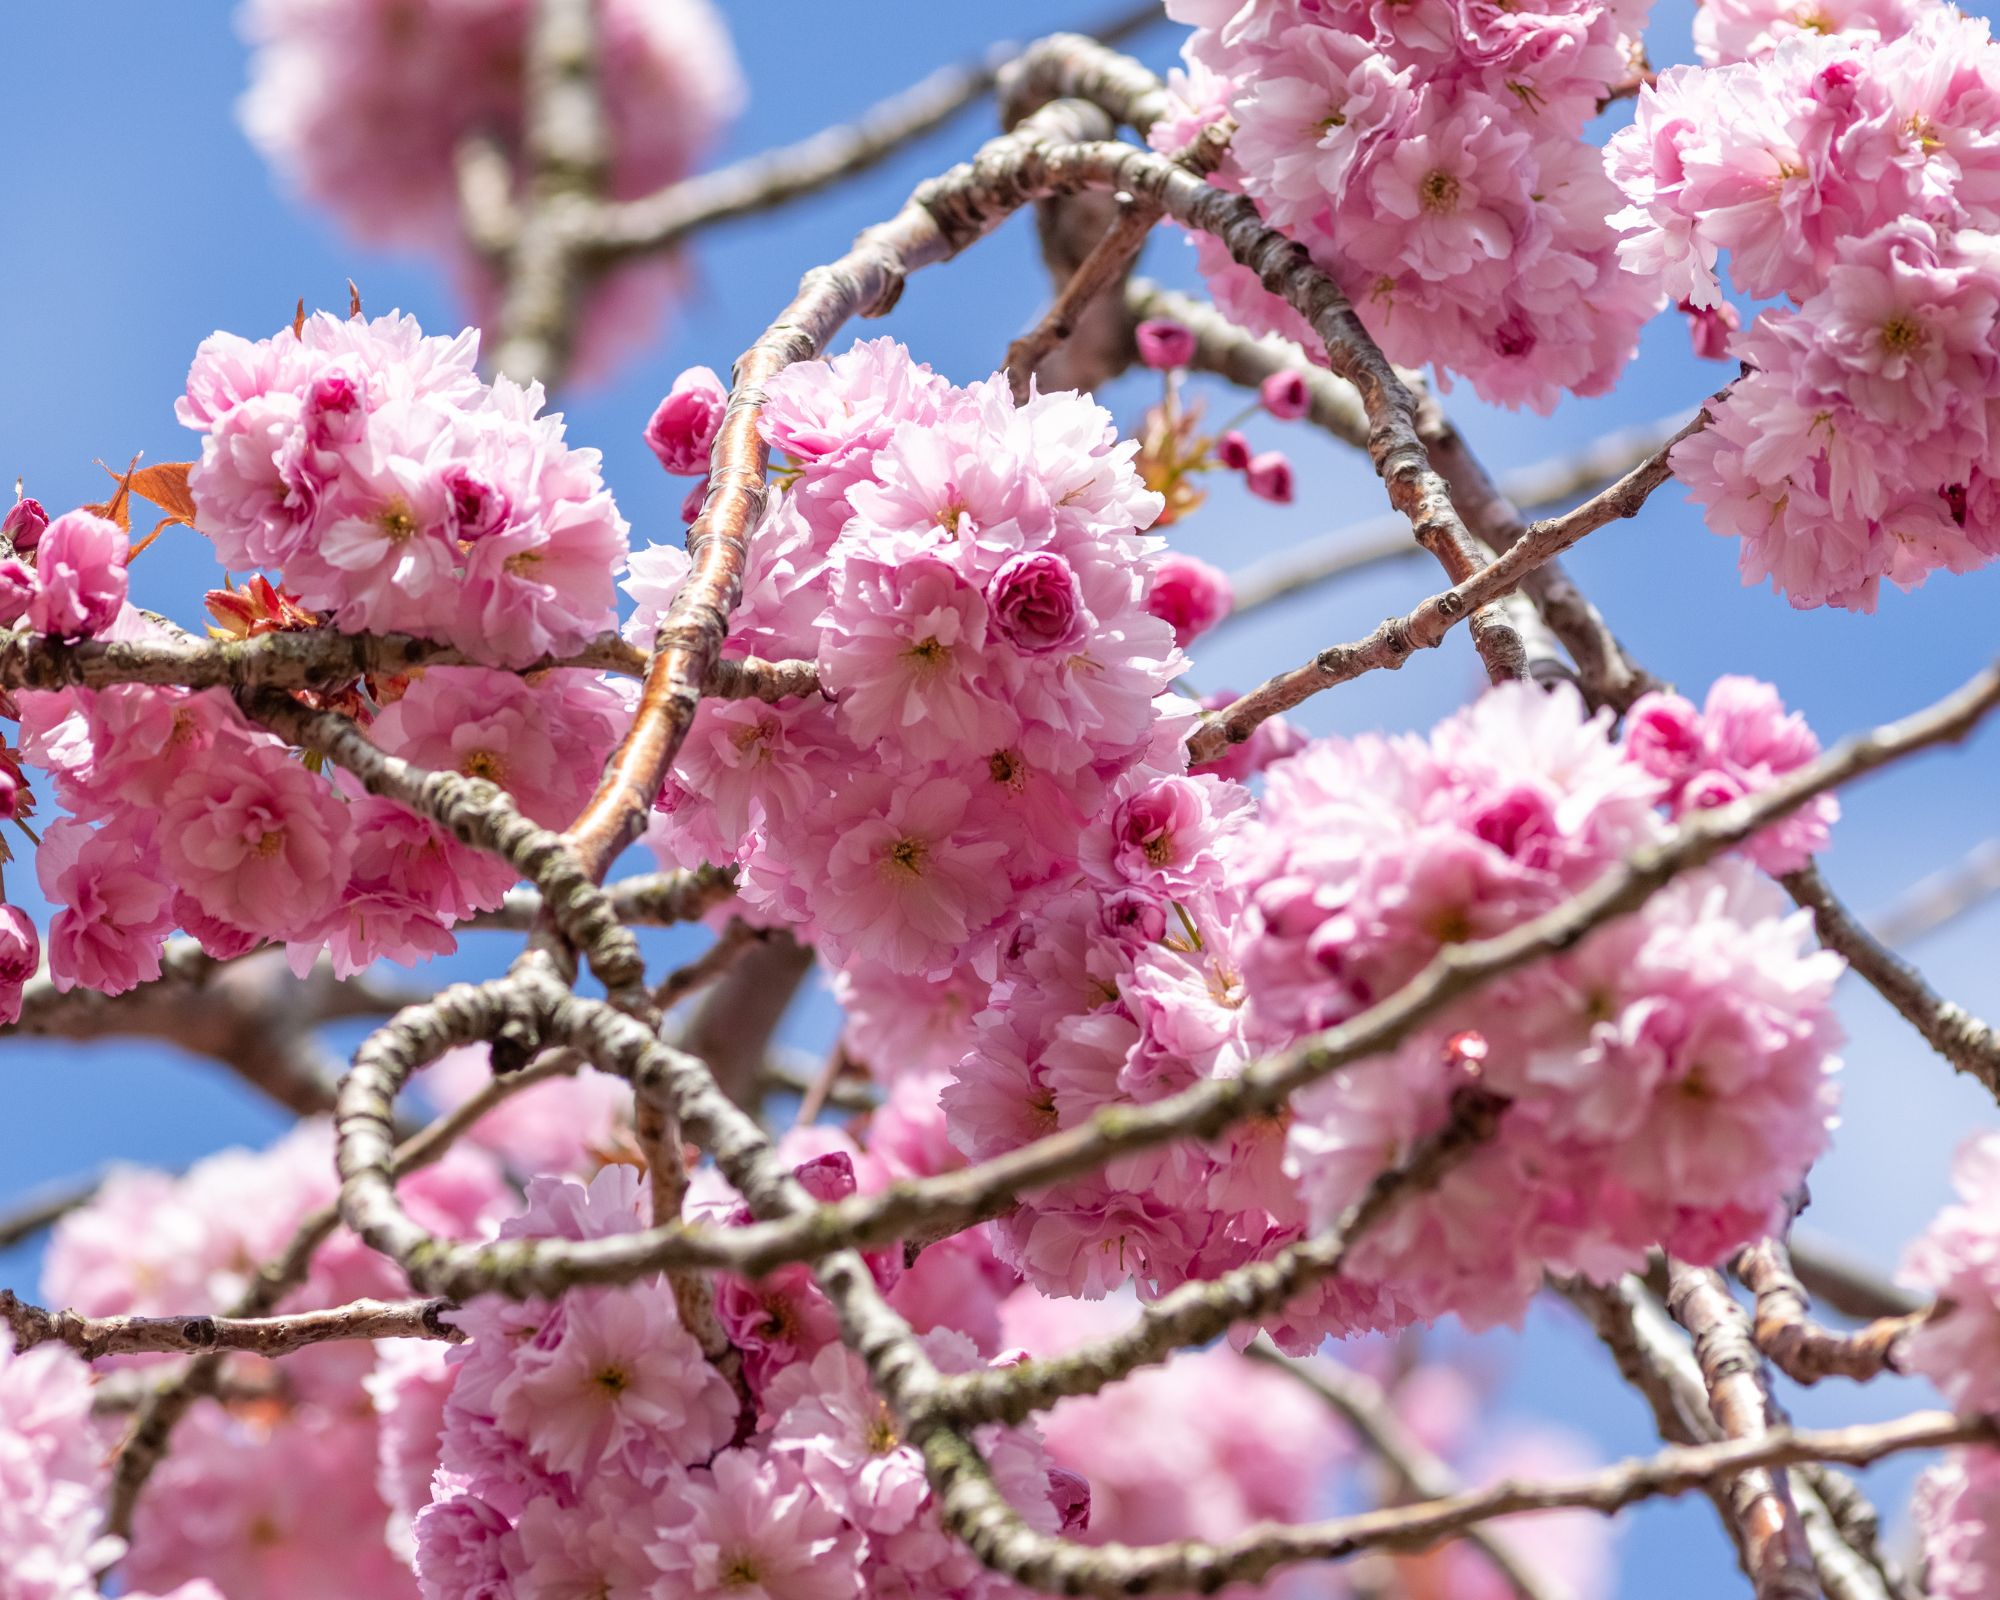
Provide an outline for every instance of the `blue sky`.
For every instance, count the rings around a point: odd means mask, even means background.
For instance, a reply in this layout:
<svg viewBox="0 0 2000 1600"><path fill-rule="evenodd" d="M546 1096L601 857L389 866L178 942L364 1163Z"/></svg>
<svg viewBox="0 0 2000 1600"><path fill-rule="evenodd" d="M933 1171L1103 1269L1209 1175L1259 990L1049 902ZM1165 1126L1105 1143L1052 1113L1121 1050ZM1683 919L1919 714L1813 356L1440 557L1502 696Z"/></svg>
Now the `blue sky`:
<svg viewBox="0 0 2000 1600"><path fill-rule="evenodd" d="M191 451L171 412L195 344L216 327L259 337L287 321L294 301L340 306L351 275L374 312L402 306L435 331L459 326L445 283L424 262L362 250L281 192L233 120L245 62L226 5L211 0L0 7L0 58L9 63L9 145L0 160L0 472L57 508L102 494L96 459L180 459ZM1698 699L1714 676L1743 671L1774 680L1826 739L1927 703L1993 657L2000 572L1938 578L1915 595L1885 594L1878 616L1794 611L1771 593L1739 586L1733 543L1711 536L1670 487L1637 520L1602 530L1567 562L1642 662ZM837 255L858 228L893 211L917 180L958 158L991 129L983 106L863 179L770 216L719 228L691 250L693 291L668 335L604 388L562 397L574 440L599 446L636 540L678 538L682 483L662 477L639 438L652 404L684 365L728 366L788 298L802 270ZM79 1049L0 1041L8 1136L0 1160L0 1198L113 1158L170 1164L277 1133L280 1119L211 1065L124 1042ZM859 0L836 6L744 0L726 5L752 92L723 157L804 135L999 37L1082 25L1114 8L1105 0L1020 0L1004 7ZM1844 1127L1815 1180L1811 1221L1886 1265L1947 1194L1946 1156L1958 1138L1995 1122L1992 1102L1941 1064L1858 984L1842 994L1849 1044ZM1851 904L1869 911L1995 832L2000 736L1989 733L1852 790L1825 866ZM1030 230L1020 219L959 261L916 277L884 330L960 381L985 374L1040 303L1043 285ZM1258 442L1286 446L1298 467L1298 502L1274 509L1220 484L1207 507L1172 532L1176 545L1234 567L1381 509L1367 466L1331 442L1265 422ZM1495 469L1557 455L1608 429L1691 408L1727 374L1690 356L1677 317L1651 327L1621 392L1537 419L1454 399L1453 412ZM1438 584L1428 566L1405 562L1274 608L1197 649L1200 682L1243 686L1407 607ZM1544 1312L1521 1338L1490 1342L1511 1374L1503 1400L1588 1431L1609 1451L1651 1442L1639 1408L1565 1318ZM1308 705L1300 719L1313 732L1427 726L1477 688L1477 664L1461 634L1396 674L1376 674ZM1708 1507L1697 1500L1627 1518L1623 1596L1735 1592ZM1989 907L1912 951L1940 987L1978 1013L2000 1010L1993 950L2000 911ZM136 599L192 622L214 570L199 539L173 529L136 571ZM1858 1419L1929 1399L1902 1384L1796 1394L1795 1411L1813 1421ZM1661 64L1685 57L1689 7L1673 0L1657 9L1650 41ZM1148 272L1187 282L1186 248L1163 230L1149 247ZM492 969L506 946L481 935L438 978ZM1134 377L1102 396L1129 426L1152 386ZM1177 29L1161 25L1134 48L1156 66L1172 59ZM0 1283L28 1284L35 1252L0 1253ZM822 1001L795 1020L802 1042L824 1035L831 1012ZM25 861L8 874L10 897L40 911ZM654 936L656 961L689 947L689 935ZM1908 1484L1901 1467L1882 1476L1885 1490Z"/></svg>

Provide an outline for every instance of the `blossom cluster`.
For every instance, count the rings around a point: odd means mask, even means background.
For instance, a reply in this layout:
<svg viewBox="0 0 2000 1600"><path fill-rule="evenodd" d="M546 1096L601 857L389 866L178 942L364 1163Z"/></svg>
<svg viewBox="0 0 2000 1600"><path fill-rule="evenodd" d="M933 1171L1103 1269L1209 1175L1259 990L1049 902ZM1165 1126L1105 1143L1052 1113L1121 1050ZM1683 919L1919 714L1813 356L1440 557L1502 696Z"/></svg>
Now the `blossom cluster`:
<svg viewBox="0 0 2000 1600"><path fill-rule="evenodd" d="M438 1345L405 1341L319 1343L273 1363L249 1354L229 1358L217 1398L199 1400L175 1430L172 1451L150 1479L120 1571L129 1584L161 1588L203 1577L233 1600L330 1600L356 1594L415 1600L408 1521L438 1463L438 1411L421 1415L413 1373L443 1382ZM45 1296L89 1316L225 1313L310 1216L335 1199L331 1127L311 1120L262 1151L224 1150L176 1175L135 1166L112 1168L92 1200L57 1224L44 1267ZM604 1161L631 1159L620 1121L631 1097L620 1080L589 1073L520 1090L435 1163L404 1176L398 1193L419 1224L446 1237L491 1238L519 1204L505 1171L593 1174ZM307 1276L276 1308L286 1313L409 1294L394 1265L341 1229L315 1251ZM75 1372L91 1475L78 1499L88 1509L86 1546L101 1521L106 1429L89 1421L86 1374L66 1353L51 1347L15 1363ZM483 1049L452 1052L425 1073L423 1088L449 1107L489 1080ZM67 1539L69 1524L14 1492L5 1461L11 1441L36 1439L34 1428L0 1427L0 1522L17 1507ZM0 1530L9 1572L0 1575L0 1597L68 1600L94 1592L86 1572L82 1588L14 1591L15 1553L36 1546ZM100 1369L151 1369L173 1357L123 1356L102 1359Z"/></svg>
<svg viewBox="0 0 2000 1600"><path fill-rule="evenodd" d="M276 569L285 586L218 591L211 603L235 633L328 627L401 630L447 641L491 667L436 667L403 679L371 679L323 699L365 722L376 745L421 767L497 782L532 820L559 829L581 808L629 709L629 690L578 668L522 676L502 669L573 650L612 625L627 530L600 478L597 453L565 445L560 417L538 417L540 392L476 376L476 336L426 338L408 317L341 321L322 314L263 342L217 333L201 346L179 415L204 433L202 460L189 473L198 523L228 567ZM343 977L384 956L406 962L453 949L451 925L500 903L515 872L343 772L321 774L242 713L224 690L121 684L13 695L24 760L46 772L67 814L49 825L35 860L43 895L57 908L48 935L52 980L115 994L158 976L165 938L178 927L220 959L278 941L302 969L326 950ZM0 585L18 568L34 595L26 619L53 634L88 632L112 641L169 640L172 630L125 600L124 533L89 512L72 512L38 528L31 560L0 564ZM33 929L9 907L0 942L0 1013L13 1011L37 956Z"/></svg>
<svg viewBox="0 0 2000 1600"><path fill-rule="evenodd" d="M1918 18L1939 8L1939 0L1816 0L1811 4L1799 4L1794 0L1707 0L1696 11L1693 30L1695 47L1701 60L1712 67L1766 58L1784 40L1802 35L1837 36L1850 40L1892 39L1908 31Z"/></svg>
<svg viewBox="0 0 2000 1600"><path fill-rule="evenodd" d="M457 1318L470 1337L441 1367L406 1379L397 1408L435 1428L438 1468L418 1493L413 1556L426 1600L495 1600L553 1593L671 1593L700 1598L752 1591L788 1600L851 1600L864 1594L1013 1596L1024 1592L991 1575L943 1530L918 1450L904 1440L857 1358L840 1345L830 1306L803 1265L752 1282L723 1278L715 1306L743 1363L747 1405L680 1323L672 1291L662 1279L569 1291L554 1301L472 1301ZM993 1261L977 1229L926 1249L907 1269L898 1250L870 1258L878 1282L944 1371L970 1370L998 1355L998 1303L1017 1280ZM832 1131L800 1130L787 1142L799 1182L825 1201L954 1159L921 1100L893 1100L876 1114L867 1153ZM546 1178L529 1183L527 1212L503 1225L502 1236L600 1237L642 1227L644 1206L631 1168L608 1167L587 1186ZM980 1429L975 1436L1000 1485L1032 1525L1048 1533L1087 1521L1088 1487L1055 1467L1032 1430ZM725 1223L749 1218L711 1172L700 1175L692 1215Z"/></svg>
<svg viewBox="0 0 2000 1600"><path fill-rule="evenodd" d="M505 861L467 846L395 801L368 795L351 775L312 772L283 740L248 722L223 691L129 684L17 695L25 758L48 773L68 814L48 825L35 860L42 892L56 910L48 933L53 982L117 994L158 976L166 938L178 927L218 958L238 956L266 941L281 942L301 970L325 952L343 977L384 956L406 962L452 949L451 924L497 905L517 876ZM580 808L619 729L627 691L581 671L559 671L534 682L485 668L431 668L407 683L376 686L386 700L370 731L384 750L424 766L500 782L532 818L559 828ZM128 606L106 638L162 637L161 626Z"/></svg>
<svg viewBox="0 0 2000 1600"><path fill-rule="evenodd" d="M512 668L575 650L615 622L615 577L626 556L628 529L603 484L597 451L567 446L560 415L541 416L541 387L478 378L478 333L425 337L411 317L342 320L320 312L292 330L255 343L223 332L203 341L177 409L181 422L203 435L201 459L189 476L200 526L229 570L273 569L306 608L328 611L343 630L404 631L450 643L474 659Z"/></svg>
<svg viewBox="0 0 2000 1600"><path fill-rule="evenodd" d="M469 137L491 139L517 160L524 142L525 68L536 7L532 0L248 0L242 23L254 50L241 119L251 139L285 179L368 241L424 249L450 264L478 322L491 327L501 290L494 272L465 243L456 173L457 156ZM710 0L609 0L595 8L609 159L605 192L616 198L634 197L686 176L742 102L744 88L726 28ZM670 258L625 263L604 276L587 299L578 330L578 368L602 372L640 341L685 276Z"/></svg>
<svg viewBox="0 0 2000 1600"><path fill-rule="evenodd" d="M1924 1551L1925 1592L1936 1600L1984 1600L2000 1583L2000 1451L1988 1446L1973 1446L1949 1451L1943 1461L1924 1473L1913 1496L1912 1510Z"/></svg>
<svg viewBox="0 0 2000 1600"><path fill-rule="evenodd" d="M1626 754L1665 786L1660 800L1677 822L1690 813L1731 804L1812 762L1820 753L1819 741L1800 714L1786 712L1773 686L1748 677L1732 675L1715 680L1701 709L1672 691L1655 691L1641 697L1627 713L1622 737ZM1829 793L1816 797L1746 841L1745 853L1762 870L1776 877L1801 869L1829 840L1831 826L1839 817L1839 800Z"/></svg>
<svg viewBox="0 0 2000 1600"><path fill-rule="evenodd" d="M997 1225L1004 1255L1047 1293L1097 1297L1132 1279L1147 1294L1248 1262L1336 1220L1383 1167L1444 1124L1469 1063L1509 1103L1498 1137L1366 1237L1337 1284L1309 1293L1268 1326L1285 1343L1310 1349L1323 1335L1454 1314L1477 1326L1517 1318L1548 1269L1602 1278L1637 1266L1651 1247L1710 1261L1767 1228L1825 1143L1830 1120L1835 956L1809 950L1809 924L1740 859L1691 875L1568 954L1506 978L1377 1062L1358 1064L1300 1093L1289 1119L1239 1125L1208 1145L1139 1153L1030 1197ZM1357 1015L1403 986L1443 945L1500 933L1568 898L1660 830L1659 804L1686 807L1696 774L1757 786L1809 757L1810 739L1767 692L1725 683L1701 715L1656 701L1650 725L1679 727L1683 745L1666 764L1658 736L1615 745L1573 692L1504 685L1423 739L1323 740L1267 768L1263 800L1206 775L1131 781L1085 837L1086 882L1051 902L1010 946L944 1101L955 1140L976 1159L994 1156L1115 1104L1157 1100ZM1758 850L1796 845L1760 836Z"/></svg>
<svg viewBox="0 0 2000 1600"><path fill-rule="evenodd" d="M121 1540L101 1535L103 1494L109 1477L105 1454L110 1428L93 1414L93 1388L88 1367L62 1345L47 1345L17 1353L10 1338L0 1333L0 1553L0 1600L90 1600L98 1594L96 1570L121 1555ZM193 1578L158 1600L222 1600L221 1592L207 1578ZM130 1600L154 1600L152 1593L126 1588Z"/></svg>
<svg viewBox="0 0 2000 1600"><path fill-rule="evenodd" d="M1985 22L1940 5L1909 11L1885 5L1864 26L1830 37L1792 32L1754 60L1711 68L1675 67L1642 93L1634 124L1610 141L1606 166L1629 204L1617 217L1622 258L1698 308L1720 306L1719 257L1743 295L1778 301L1728 343L1749 370L1711 410L1711 424L1675 449L1673 464L1716 532L1741 538L1744 581L1768 579L1796 605L1873 609L1883 579L1909 589L1938 569L1963 572L2000 553L2000 493L1989 470L1991 419L2000 394L1995 315L2000 314L2000 162L1990 138L2000 89L2000 53Z"/></svg>
<svg viewBox="0 0 2000 1600"><path fill-rule="evenodd" d="M363 1591L391 1598L414 1594L406 1571L385 1542L386 1507L374 1488L379 1431L362 1386L378 1360L375 1346L350 1341L311 1346L275 1365L257 1356L236 1355L226 1364L222 1398L199 1401L175 1431L174 1448L150 1480L121 1569L127 1581L151 1589L207 1578L232 1600L282 1595L324 1600ZM93 1201L58 1225L46 1263L43 1288L52 1300L91 1315L172 1315L227 1310L306 1218L334 1198L331 1127L311 1121L263 1152L230 1151L206 1158L180 1177L149 1169L114 1168ZM488 1235L514 1203L497 1161L470 1145L460 1145L437 1165L409 1176L401 1190L415 1217L448 1236ZM280 1304L286 1312L405 1296L408 1288L392 1265L343 1230L318 1250L306 1280ZM172 1357L123 1356L102 1365L149 1368Z"/></svg>
<svg viewBox="0 0 2000 1600"><path fill-rule="evenodd" d="M1171 152L1225 113L1238 125L1217 180L1250 196L1268 221L1301 243L1346 291L1368 329L1392 360L1465 376L1485 399L1548 411L1561 394L1606 391L1634 350L1638 329L1662 304L1656 275L1621 260L1608 218L1618 199L1582 130L1601 102L1634 74L1644 0L1560 0L1530 7L1452 0L1418 21L1375 5L1289 0L1241 7L1212 0L1169 0L1168 15L1193 25L1176 110L1150 131L1155 148ZM1212 240L1202 240L1198 258L1218 301L1240 322L1321 348L1301 318L1270 296Z"/></svg>
<svg viewBox="0 0 2000 1600"><path fill-rule="evenodd" d="M1042 893L1074 876L1081 832L1125 774L1148 760L1180 761L1175 722L1162 720L1154 704L1181 668L1174 627L1148 609L1149 583L1161 542L1143 533L1162 505L1141 483L1105 412L1076 393L1037 395L1017 407L1003 377L956 388L883 339L832 359L794 365L770 383L761 427L788 459L785 485L757 530L726 652L816 659L826 701L703 703L660 801L656 839L679 862L736 861L743 908L804 930L863 1005L895 1007L956 975L991 974L1011 931ZM634 630L648 633L686 569L682 552L656 548L633 559Z"/></svg>

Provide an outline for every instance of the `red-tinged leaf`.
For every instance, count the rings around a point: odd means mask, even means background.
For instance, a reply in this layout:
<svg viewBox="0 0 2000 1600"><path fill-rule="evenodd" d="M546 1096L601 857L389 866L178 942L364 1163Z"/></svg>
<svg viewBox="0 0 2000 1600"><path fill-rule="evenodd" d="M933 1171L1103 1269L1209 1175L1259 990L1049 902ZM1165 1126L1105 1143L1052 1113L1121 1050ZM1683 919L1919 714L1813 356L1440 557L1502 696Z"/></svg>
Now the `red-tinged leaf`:
<svg viewBox="0 0 2000 1600"><path fill-rule="evenodd" d="M136 544L130 547L127 557L128 564L146 550L169 526L180 525L194 526L186 519L171 515L160 520L148 534Z"/></svg>
<svg viewBox="0 0 2000 1600"><path fill-rule="evenodd" d="M350 308L349 313L351 319L359 319L363 316L361 294L353 279L349 278L347 284L349 291Z"/></svg>
<svg viewBox="0 0 2000 1600"><path fill-rule="evenodd" d="M130 514L130 499L132 482L140 457L135 455L123 476L116 473L100 460L96 463L118 481L118 487L108 502L86 505L83 509L111 521L129 533L131 525Z"/></svg>
<svg viewBox="0 0 2000 1600"><path fill-rule="evenodd" d="M189 475L194 462L169 462L149 466L129 474L130 491L167 512L171 521L193 525L196 509L189 485Z"/></svg>
<svg viewBox="0 0 2000 1600"><path fill-rule="evenodd" d="M302 339L302 332L306 318L306 314L304 300L302 295L298 300L294 318L291 325L291 330L296 338Z"/></svg>

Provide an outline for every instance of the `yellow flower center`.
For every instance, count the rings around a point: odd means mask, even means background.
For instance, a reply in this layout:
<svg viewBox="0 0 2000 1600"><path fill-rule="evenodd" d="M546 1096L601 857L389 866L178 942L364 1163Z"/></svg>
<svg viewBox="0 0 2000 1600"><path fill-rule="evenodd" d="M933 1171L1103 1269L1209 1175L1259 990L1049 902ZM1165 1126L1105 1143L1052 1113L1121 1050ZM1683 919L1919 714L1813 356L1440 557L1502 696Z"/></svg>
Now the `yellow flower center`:
<svg viewBox="0 0 2000 1600"><path fill-rule="evenodd" d="M1435 213L1446 213L1457 209L1461 193L1460 181L1452 174L1440 169L1428 173L1420 184L1420 198L1423 209Z"/></svg>
<svg viewBox="0 0 2000 1600"><path fill-rule="evenodd" d="M891 870L913 878L922 876L927 864L929 848L928 841L917 837L906 837L897 840L889 848L884 858L884 864Z"/></svg>

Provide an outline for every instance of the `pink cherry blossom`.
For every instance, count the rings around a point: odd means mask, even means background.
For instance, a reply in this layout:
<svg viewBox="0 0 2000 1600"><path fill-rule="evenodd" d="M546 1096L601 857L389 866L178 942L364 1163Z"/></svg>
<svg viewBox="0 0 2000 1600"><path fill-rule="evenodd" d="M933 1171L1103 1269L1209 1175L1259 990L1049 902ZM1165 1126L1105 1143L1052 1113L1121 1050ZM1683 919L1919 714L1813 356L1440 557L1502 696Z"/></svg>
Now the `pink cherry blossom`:
<svg viewBox="0 0 2000 1600"><path fill-rule="evenodd" d="M1941 1463L1929 1469L1919 1481L1913 1501L1914 1518L1922 1540L1926 1590L1938 1600L1982 1600L2000 1579L2000 1452L1983 1445L1949 1451Z"/></svg>
<svg viewBox="0 0 2000 1600"><path fill-rule="evenodd" d="M573 1290L563 1298L559 1336L551 1343L536 1342L517 1357L515 1369L495 1390L496 1421L529 1444L532 1457L546 1469L578 1480L613 1458L642 1479L668 1460L686 1464L704 1459L729 1438L736 1409L728 1388L675 1318L672 1300L643 1285Z"/></svg>
<svg viewBox="0 0 2000 1600"><path fill-rule="evenodd" d="M645 430L645 440L667 472L679 476L707 474L710 448L719 429L729 392L710 368L697 366L682 372L654 412Z"/></svg>
<svg viewBox="0 0 2000 1600"><path fill-rule="evenodd" d="M1786 712L1773 687L1748 677L1725 677L1715 681L1702 712L1677 695L1660 691L1642 697L1627 714L1625 745L1628 755L1665 786L1662 799L1676 820L1693 811L1739 799L1814 761L1821 745L1798 714ZM1830 826L1839 816L1838 800L1829 795L1817 797L1747 842L1744 853L1774 876L1797 870L1828 843Z"/></svg>
<svg viewBox="0 0 2000 1600"><path fill-rule="evenodd" d="M660 1509L663 1536L648 1549L673 1591L695 1600L724 1600L725 1595L750 1589L772 1600L850 1600L861 1593L857 1540L782 1459L733 1448L678 1483Z"/></svg>
<svg viewBox="0 0 2000 1600"><path fill-rule="evenodd" d="M162 864L207 913L231 925L274 938L299 937L330 913L346 880L353 847L347 809L327 783L267 744L243 742L191 768L161 798L159 835Z"/></svg>
<svg viewBox="0 0 2000 1600"><path fill-rule="evenodd" d="M998 841L982 839L967 819L970 792L964 784L942 779L914 789L864 781L854 784L835 823L838 833L828 858L828 873L817 916L835 951L853 949L865 937L868 953L898 971L917 972L948 966L948 954L988 926L1006 903L1006 880L994 873L1006 851Z"/></svg>
<svg viewBox="0 0 2000 1600"><path fill-rule="evenodd" d="M849 1352L836 1344L821 1351L809 1363L787 1368L765 1391L764 1406L777 1420L770 1446L776 1455L794 1460L823 1501L856 1526L872 1533L893 1533L908 1525L931 1495L920 1452L902 1440L894 1419L869 1385L866 1372Z"/></svg>
<svg viewBox="0 0 2000 1600"><path fill-rule="evenodd" d="M66 639L98 634L112 622L126 601L128 538L114 522L86 511L73 511L48 523L35 546L35 574L38 588L26 611L28 627Z"/></svg>
<svg viewBox="0 0 2000 1600"><path fill-rule="evenodd" d="M1945 1208L1905 1254L1902 1276L1947 1302L1948 1308L1913 1331L1903 1343L1908 1369L1930 1378L1955 1405L1976 1410L1991 1406L2000 1392L1993 1357L2000 1348L2000 1171L2000 1137L1989 1134L1971 1137L1959 1148L1951 1171L1959 1199Z"/></svg>
<svg viewBox="0 0 2000 1600"><path fill-rule="evenodd" d="M79 1600L95 1591L94 1568L118 1549L99 1540L100 1498L109 1478L104 1455L110 1431L91 1414L92 1387L89 1368L65 1347L55 1343L16 1353L11 1335L0 1336L0 1475L0 1550L6 1551L5 1591L26 1600Z"/></svg>
<svg viewBox="0 0 2000 1600"><path fill-rule="evenodd" d="M132 816L98 829L67 819L49 825L35 859L43 895L58 908L49 926L49 963L52 980L61 991L79 984L107 994L121 993L159 975L161 949L172 924L170 909L173 894L149 823Z"/></svg>

